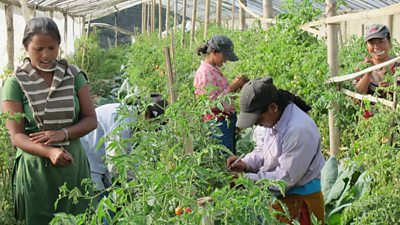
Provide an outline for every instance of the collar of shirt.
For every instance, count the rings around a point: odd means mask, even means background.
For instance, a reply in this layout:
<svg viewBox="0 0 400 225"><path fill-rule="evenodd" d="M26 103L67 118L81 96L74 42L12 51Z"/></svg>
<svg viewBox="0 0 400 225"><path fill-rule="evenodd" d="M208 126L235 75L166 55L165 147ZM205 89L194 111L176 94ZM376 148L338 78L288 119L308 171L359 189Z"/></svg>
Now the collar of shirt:
<svg viewBox="0 0 400 225"><path fill-rule="evenodd" d="M290 116L294 105L293 103L289 103L284 110L282 116L281 114L281 118L277 122L271 129L271 134L282 133L287 129L287 126L289 122Z"/></svg>
<svg viewBox="0 0 400 225"><path fill-rule="evenodd" d="M216 73L217 73L221 76L223 76L222 72L221 71L218 67L214 66L209 63L205 61L201 61L201 65L211 70Z"/></svg>

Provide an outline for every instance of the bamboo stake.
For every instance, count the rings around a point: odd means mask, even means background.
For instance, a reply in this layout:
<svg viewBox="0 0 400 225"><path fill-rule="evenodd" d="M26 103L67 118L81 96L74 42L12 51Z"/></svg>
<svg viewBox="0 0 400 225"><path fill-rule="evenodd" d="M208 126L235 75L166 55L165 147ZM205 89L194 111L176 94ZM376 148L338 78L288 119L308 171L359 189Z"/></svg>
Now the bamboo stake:
<svg viewBox="0 0 400 225"><path fill-rule="evenodd" d="M141 33L143 34L145 33L146 19L146 5L145 0L142 0L142 9L141 7L142 13L142 18L141 29Z"/></svg>
<svg viewBox="0 0 400 225"><path fill-rule="evenodd" d="M329 24L327 27L328 60L328 62L332 76L332 77L336 77L339 71L338 60L338 34L337 30L339 25L333 24ZM330 155L335 156L339 153L340 139L340 132L338 127L335 122L335 114L339 113L339 106L337 102L332 102L331 105L332 109L330 109L328 113L329 115L329 124L330 146ZM336 15L336 0L326 0L326 13L328 17ZM339 89L339 85L337 88Z"/></svg>
<svg viewBox="0 0 400 225"><path fill-rule="evenodd" d="M68 42L68 14L64 13L63 16L64 14L64 43L65 47L64 52L64 56L65 58L67 54Z"/></svg>
<svg viewBox="0 0 400 225"><path fill-rule="evenodd" d="M190 47L191 49L193 44L195 33L195 28L196 18L197 4L197 0L193 0L193 6L192 17L192 21L190 33Z"/></svg>
<svg viewBox="0 0 400 225"><path fill-rule="evenodd" d="M148 0L147 3L147 24L146 28L147 30L147 34L150 34L151 33L150 24L151 20L150 22L151 18L151 3L150 1L152 0Z"/></svg>
<svg viewBox="0 0 400 225"><path fill-rule="evenodd" d="M166 11L166 17L165 21L166 29L165 28L166 32L167 37L168 36L169 28L169 23L170 7L170 0L167 0Z"/></svg>
<svg viewBox="0 0 400 225"><path fill-rule="evenodd" d="M155 17L155 10L156 12L155 7L155 0L152 0L152 19L151 32L154 33L155 31L155 20L156 22Z"/></svg>
<svg viewBox="0 0 400 225"><path fill-rule="evenodd" d="M84 68L84 64L85 56L87 48L86 42L88 42L89 33L90 33L91 14L90 13L89 17L87 29L86 35L86 39L83 47L82 60L81 64L81 68ZM89 61L87 62L89 65ZM85 27L84 25L83 27ZM89 58L87 59L89 60Z"/></svg>
<svg viewBox="0 0 400 225"><path fill-rule="evenodd" d="M177 26L178 22L177 16L178 12L177 14L178 8L178 0L174 0L174 30L177 30Z"/></svg>
<svg viewBox="0 0 400 225"><path fill-rule="evenodd" d="M7 68L11 70L14 70L14 35L13 16L13 6L10 4L6 4L5 7L5 18L6 22L7 38L7 51L8 59Z"/></svg>
<svg viewBox="0 0 400 225"><path fill-rule="evenodd" d="M159 16L158 21L159 37L161 40L162 36L162 0L159 0L158 9L158 18Z"/></svg>
<svg viewBox="0 0 400 225"><path fill-rule="evenodd" d="M245 30L246 26L246 14L244 9L247 3L246 3L246 0L242 0L238 0L238 2L240 6L239 12L240 24L240 30L243 31ZM243 1L245 2L245 4L242 3L242 2Z"/></svg>
<svg viewBox="0 0 400 225"><path fill-rule="evenodd" d="M30 19L30 15L28 7L27 2L26 0L19 0L19 2L20 2L23 15L23 16L25 20L25 22L28 22Z"/></svg>
<svg viewBox="0 0 400 225"><path fill-rule="evenodd" d="M182 21L182 39L181 46L183 47L185 46L186 28L186 14L187 4L187 0L184 0L183 3L183 11L182 18L183 16Z"/></svg>
<svg viewBox="0 0 400 225"><path fill-rule="evenodd" d="M209 20L210 4L210 0L206 0L205 5L205 11L204 26L204 39L208 38L207 37L208 27Z"/></svg>
<svg viewBox="0 0 400 225"><path fill-rule="evenodd" d="M177 98L173 87L174 86L174 82L173 75L172 66L170 58L170 52L168 47L163 48L165 59L167 70L168 77L168 81L167 83L170 95L170 100L171 104L175 102Z"/></svg>
<svg viewBox="0 0 400 225"><path fill-rule="evenodd" d="M235 4L235 0L232 0L232 6L231 10L232 14L232 20L231 22L233 23L231 25L233 30L235 27L235 8L236 8Z"/></svg>
<svg viewBox="0 0 400 225"><path fill-rule="evenodd" d="M245 0L238 0L239 6L240 4L240 9L242 9L246 12L248 13L255 18L261 21L269 23L273 23L276 21L273 19L265 18L261 17L255 13L250 10L247 6L247 1Z"/></svg>
<svg viewBox="0 0 400 225"><path fill-rule="evenodd" d="M216 5L216 22L217 26L221 26L221 20L222 4L222 0L217 0Z"/></svg>
<svg viewBox="0 0 400 225"><path fill-rule="evenodd" d="M272 0L263 0L263 16L264 18L273 19L273 9ZM270 24L266 22L265 23L265 29L267 30L270 26Z"/></svg>
<svg viewBox="0 0 400 225"><path fill-rule="evenodd" d="M117 30L118 26L118 10L114 13L114 17L115 31L115 39L114 46L117 47L118 45L118 28Z"/></svg>

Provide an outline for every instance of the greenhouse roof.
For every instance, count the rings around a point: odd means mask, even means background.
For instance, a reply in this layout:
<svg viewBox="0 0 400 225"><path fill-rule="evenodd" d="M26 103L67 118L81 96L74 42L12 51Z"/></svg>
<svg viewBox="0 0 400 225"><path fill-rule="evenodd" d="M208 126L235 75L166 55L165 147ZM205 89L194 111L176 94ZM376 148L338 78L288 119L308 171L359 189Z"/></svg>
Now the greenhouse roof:
<svg viewBox="0 0 400 225"><path fill-rule="evenodd" d="M75 17L91 16L93 20L136 5L142 4L143 0L0 0L0 2L9 3L20 6L26 2L28 7L44 11L57 11L68 14ZM400 0L376 0L372 1L360 0L344 0L346 6L341 6L338 10L349 11L361 11L371 9L377 9L392 5L400 2ZM222 0L222 18L232 18L232 3L235 2L235 11L238 12L239 6L238 0ZM260 16L263 14L263 0L247 0L247 6L249 10ZM170 9L173 13L175 6L179 15L183 12L183 0L169 0L171 5ZM204 20L204 14L205 0L197 0L197 19ZM283 12L280 6L283 1L279 0L272 0L275 15ZM193 0L187 0L187 5L186 16L191 18L193 4ZM210 18L215 17L216 0L210 0L211 3ZM314 6L323 9L325 4L320 1L315 1ZM163 7L167 4L167 0L162 0ZM159 0L155 0L156 4L158 4Z"/></svg>

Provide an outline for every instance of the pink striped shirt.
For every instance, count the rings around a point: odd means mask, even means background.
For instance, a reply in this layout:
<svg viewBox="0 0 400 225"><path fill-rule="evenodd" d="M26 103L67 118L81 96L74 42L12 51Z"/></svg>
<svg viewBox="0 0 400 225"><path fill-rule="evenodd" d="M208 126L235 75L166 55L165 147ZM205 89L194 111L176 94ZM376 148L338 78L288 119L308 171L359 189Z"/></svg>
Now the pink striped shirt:
<svg viewBox="0 0 400 225"><path fill-rule="evenodd" d="M216 100L220 94L225 95L230 92L229 88L229 84L227 78L221 73L220 69L208 63L203 60L195 75L194 82L195 92L196 96L206 94L208 88L213 89L207 94L211 100ZM229 114L235 111L235 106L227 103L223 103L225 113Z"/></svg>

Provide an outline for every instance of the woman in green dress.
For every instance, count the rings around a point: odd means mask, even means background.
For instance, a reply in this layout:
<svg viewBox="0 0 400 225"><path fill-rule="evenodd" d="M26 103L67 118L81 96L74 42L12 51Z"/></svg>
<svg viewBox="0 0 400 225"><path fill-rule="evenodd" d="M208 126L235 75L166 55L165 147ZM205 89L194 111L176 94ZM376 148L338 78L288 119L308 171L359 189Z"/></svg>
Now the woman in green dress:
<svg viewBox="0 0 400 225"><path fill-rule="evenodd" d="M77 204L72 199L64 198L55 205L61 185L66 184L69 189L78 188L85 194L85 188L81 183L83 179L90 178L89 165L79 139L97 127L95 110L89 94L89 87L85 75L74 66L70 65L64 60L57 60L61 38L56 24L52 19L44 17L30 19L26 25L23 40L23 44L29 55L6 82L3 89L3 112L12 114L23 113L22 119L9 119L6 124L13 145L17 147L16 157L13 174L13 189L16 218L25 221L27 225L36 224L48 224L56 212L64 212L70 214L84 213L90 203L82 198Z"/></svg>

